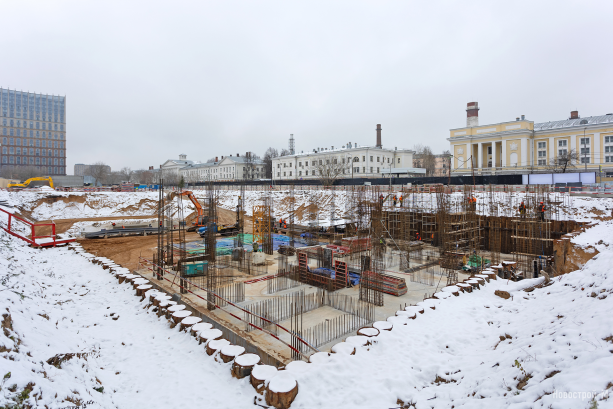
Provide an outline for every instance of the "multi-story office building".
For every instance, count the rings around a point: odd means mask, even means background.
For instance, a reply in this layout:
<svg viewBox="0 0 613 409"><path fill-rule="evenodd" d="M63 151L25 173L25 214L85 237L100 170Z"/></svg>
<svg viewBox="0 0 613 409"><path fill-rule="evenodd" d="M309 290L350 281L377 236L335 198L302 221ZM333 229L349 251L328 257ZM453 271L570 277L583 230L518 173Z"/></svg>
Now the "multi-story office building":
<svg viewBox="0 0 613 409"><path fill-rule="evenodd" d="M66 130L66 98L62 96L46 95L0 88L0 102L1 138L0 167L18 167L33 166L39 169L42 173L52 175L66 175L66 151L67 147Z"/></svg>

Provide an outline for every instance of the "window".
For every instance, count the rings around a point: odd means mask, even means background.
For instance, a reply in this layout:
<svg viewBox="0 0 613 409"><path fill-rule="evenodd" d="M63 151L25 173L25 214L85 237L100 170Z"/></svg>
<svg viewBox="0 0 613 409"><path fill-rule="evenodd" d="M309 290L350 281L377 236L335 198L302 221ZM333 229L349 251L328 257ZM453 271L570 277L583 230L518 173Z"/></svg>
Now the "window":
<svg viewBox="0 0 613 409"><path fill-rule="evenodd" d="M370 173L373 173L373 167L370 167Z"/></svg>
<svg viewBox="0 0 613 409"><path fill-rule="evenodd" d="M307 169L305 172L306 177L307 175L308 177L309 172Z"/></svg>
<svg viewBox="0 0 613 409"><path fill-rule="evenodd" d="M400 161L400 158L397 158L397 162L399 165Z"/></svg>
<svg viewBox="0 0 613 409"><path fill-rule="evenodd" d="M13 154L14 152L14 148L13 147L9 147L9 154Z"/></svg>
<svg viewBox="0 0 613 409"><path fill-rule="evenodd" d="M17 147L16 150L16 154L19 155L21 154L21 148Z"/></svg>
<svg viewBox="0 0 613 409"><path fill-rule="evenodd" d="M492 148L490 145L487 149L487 154L491 154L490 155L492 154Z"/></svg>
<svg viewBox="0 0 613 409"><path fill-rule="evenodd" d="M605 146L604 145L605 157L605 163L613 163L613 136L605 136L604 140Z"/></svg>
<svg viewBox="0 0 613 409"><path fill-rule="evenodd" d="M302 176L302 171L299 171L299 176Z"/></svg>
<svg viewBox="0 0 613 409"><path fill-rule="evenodd" d="M362 156L362 161L365 162L366 161L366 157L364 156Z"/></svg>
<svg viewBox="0 0 613 409"><path fill-rule="evenodd" d="M563 147L567 147L567 140L559 140L558 143L558 147L562 148Z"/></svg>
<svg viewBox="0 0 613 409"><path fill-rule="evenodd" d="M373 162L373 156L370 156L370 162Z"/></svg>
<svg viewBox="0 0 613 409"><path fill-rule="evenodd" d="M9 145L14 145L14 140L13 138L9 138Z"/></svg>
<svg viewBox="0 0 613 409"><path fill-rule="evenodd" d="M380 173L380 169L381 168L377 167L377 173Z"/></svg>
<svg viewBox="0 0 613 409"><path fill-rule="evenodd" d="M286 176L286 172L283 172L283 176Z"/></svg>
<svg viewBox="0 0 613 409"><path fill-rule="evenodd" d="M380 162L380 158L381 157L377 156L377 162Z"/></svg>
<svg viewBox="0 0 613 409"><path fill-rule="evenodd" d="M366 167L361 168L363 169L362 172L362 173L366 173Z"/></svg>
<svg viewBox="0 0 613 409"><path fill-rule="evenodd" d="M547 165L547 153L546 149L547 147L547 143L545 142L537 142L537 147L538 151L537 152L538 158L537 165L539 166L543 166Z"/></svg>
<svg viewBox="0 0 613 409"><path fill-rule="evenodd" d="M567 149L559 149L558 151L558 155L559 157L563 157L567 155Z"/></svg>
<svg viewBox="0 0 613 409"><path fill-rule="evenodd" d="M359 167L354 167L353 170L354 168L354 173L359 173Z"/></svg>
<svg viewBox="0 0 613 409"><path fill-rule="evenodd" d="M590 138L586 137L587 138L580 138L580 144L583 145L590 145Z"/></svg>
<svg viewBox="0 0 613 409"><path fill-rule="evenodd" d="M289 174L289 176L292 176L292 171L290 171Z"/></svg>
<svg viewBox="0 0 613 409"><path fill-rule="evenodd" d="M302 167L302 162L299 162L299 167Z"/></svg>
<svg viewBox="0 0 613 409"><path fill-rule="evenodd" d="M312 162L312 166L316 166L316 162L314 159Z"/></svg>
<svg viewBox="0 0 613 409"><path fill-rule="evenodd" d="M289 167L291 168L292 167L292 163L289 163ZM290 174L291 176L291 171Z"/></svg>

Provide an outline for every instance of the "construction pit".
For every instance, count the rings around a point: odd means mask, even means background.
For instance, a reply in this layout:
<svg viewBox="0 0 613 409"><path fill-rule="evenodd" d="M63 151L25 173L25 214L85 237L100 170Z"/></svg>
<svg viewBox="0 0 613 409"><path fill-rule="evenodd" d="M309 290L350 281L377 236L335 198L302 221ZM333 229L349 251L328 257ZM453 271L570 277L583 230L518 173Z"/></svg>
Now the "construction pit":
<svg viewBox="0 0 613 409"><path fill-rule="evenodd" d="M583 225L567 216L572 210L570 196L537 188L520 194L484 188L478 192L468 185L458 188L402 189L395 193L383 192L377 187L346 189L341 192L330 191L324 207L320 191L302 192L290 189L281 196L266 191L252 192L236 191L234 211L227 208L227 192L220 192L210 186L199 194L210 228L205 235L186 231L195 214L183 217L190 209L179 201L169 203L162 194L157 205L158 212L150 217L153 226L173 226L148 235L82 239L83 248L93 254L109 258L151 281L162 291L172 294L206 322L221 330L225 338L259 355L264 363L281 366L293 360L306 360L317 351L330 352L333 346L365 327L385 327L408 307L424 305L425 300L462 286L468 291L466 282L482 274L516 280L538 276L542 270L555 275L554 242ZM233 234L221 235L216 226L233 223L237 226ZM517 212L521 201L525 201L528 209L525 215ZM542 215L538 208L541 201L546 205ZM476 204L470 199L479 196ZM258 243L257 253L252 245Z"/></svg>

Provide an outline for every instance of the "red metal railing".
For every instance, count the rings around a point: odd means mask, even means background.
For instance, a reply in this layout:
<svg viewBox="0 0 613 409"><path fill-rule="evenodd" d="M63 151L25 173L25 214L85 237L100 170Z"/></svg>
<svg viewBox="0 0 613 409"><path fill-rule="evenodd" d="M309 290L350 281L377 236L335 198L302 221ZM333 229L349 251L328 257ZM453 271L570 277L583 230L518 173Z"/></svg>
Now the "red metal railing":
<svg viewBox="0 0 613 409"><path fill-rule="evenodd" d="M315 352L320 351L293 333L277 323L267 319L244 308L219 295L214 292L201 287L195 284L187 279L167 270L148 260L143 257L139 257L139 264L151 271L158 277L176 285L184 290L209 303L212 302L181 285L174 280L172 281L161 275L144 263L147 263L158 268L166 273L195 287L208 293L243 312L267 323L275 326L290 335L290 337L309 348ZM300 351L281 339L276 335L271 332L248 321L243 319L213 302L215 307L235 318L246 323L246 324L271 336L285 345L295 352L303 356L305 355Z"/></svg>
<svg viewBox="0 0 613 409"><path fill-rule="evenodd" d="M8 215L8 221L5 223L0 221L0 226L8 233L25 241L31 245L37 247L54 247L60 244L64 244L75 241L75 238L58 240L56 238L55 223L33 223L0 208L0 211ZM31 230L30 238L24 236L15 230L14 226L16 220L28 226ZM46 235L36 236L36 227L51 226L51 235ZM50 241L38 242L36 241L40 239L51 239Z"/></svg>

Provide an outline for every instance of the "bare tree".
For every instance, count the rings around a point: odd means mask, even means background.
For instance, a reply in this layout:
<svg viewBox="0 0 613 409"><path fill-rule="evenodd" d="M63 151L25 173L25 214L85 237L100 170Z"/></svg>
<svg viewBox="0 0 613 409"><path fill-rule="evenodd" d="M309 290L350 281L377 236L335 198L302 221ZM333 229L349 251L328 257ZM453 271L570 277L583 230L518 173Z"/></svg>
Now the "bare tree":
<svg viewBox="0 0 613 409"><path fill-rule="evenodd" d="M569 150L571 151L565 150L563 151L564 153L555 157L550 159L549 164L547 167L552 173L566 173L567 170L575 168L576 163L580 160L580 156L575 149Z"/></svg>
<svg viewBox="0 0 613 409"><path fill-rule="evenodd" d="M209 159L205 162L208 163L215 163L216 161L215 159L217 158L214 157Z"/></svg>
<svg viewBox="0 0 613 409"><path fill-rule="evenodd" d="M352 162L350 157L342 157L331 155L332 156L320 157L316 160L315 173L323 185L327 187L332 186L336 180L351 172L350 171Z"/></svg>
<svg viewBox="0 0 613 409"><path fill-rule="evenodd" d="M253 180L256 175L257 166L260 161L260 157L252 152L247 152L244 158L243 179L249 180Z"/></svg>
<svg viewBox="0 0 613 409"><path fill-rule="evenodd" d="M133 171L128 167L123 167L119 172L122 178L122 182L123 181L128 183L131 182Z"/></svg>
<svg viewBox="0 0 613 409"><path fill-rule="evenodd" d="M279 155L280 156L288 156L290 155L290 151L287 149L282 149Z"/></svg>
<svg viewBox="0 0 613 409"><path fill-rule="evenodd" d="M277 149L270 147L265 151L264 158L263 157L265 178L271 179L273 174L272 163L273 159L279 156Z"/></svg>
<svg viewBox="0 0 613 409"><path fill-rule="evenodd" d="M11 179L18 179L22 182L30 178L35 177L43 176L43 172L34 166L2 166L2 170L0 172L0 177Z"/></svg>
<svg viewBox="0 0 613 409"><path fill-rule="evenodd" d="M433 176L435 172L436 166L436 158L432 151L430 147L419 144L414 146L414 149L416 153L414 156L414 166L417 168L426 168L426 176Z"/></svg>
<svg viewBox="0 0 613 409"><path fill-rule="evenodd" d="M99 183L105 183L110 174L110 167L103 162L99 161L91 165L89 165L86 171L85 174L94 178L94 187Z"/></svg>
<svg viewBox="0 0 613 409"><path fill-rule="evenodd" d="M443 160L443 172L441 176L450 176L451 168L451 155L449 150L445 150L442 154L444 159Z"/></svg>
<svg viewBox="0 0 613 409"><path fill-rule="evenodd" d="M140 173L140 183L144 184L149 185L153 183L153 172L149 170L145 170Z"/></svg>

